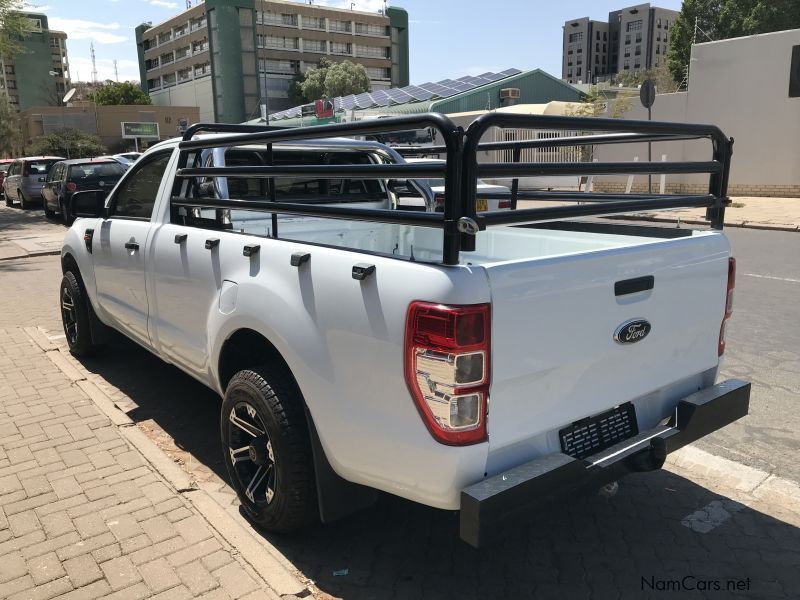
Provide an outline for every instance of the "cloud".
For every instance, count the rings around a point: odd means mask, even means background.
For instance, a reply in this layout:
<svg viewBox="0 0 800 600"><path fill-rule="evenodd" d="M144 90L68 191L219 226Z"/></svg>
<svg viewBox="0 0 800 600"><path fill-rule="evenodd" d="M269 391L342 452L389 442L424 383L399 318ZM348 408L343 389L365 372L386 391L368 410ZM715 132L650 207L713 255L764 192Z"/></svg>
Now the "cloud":
<svg viewBox="0 0 800 600"><path fill-rule="evenodd" d="M48 5L40 5L28 3L27 2L22 5L22 10L27 11L44 13L52 9L52 7Z"/></svg>
<svg viewBox="0 0 800 600"><path fill-rule="evenodd" d="M68 38L74 40L89 39L101 44L113 44L127 41L128 37L110 32L120 30L120 24L115 22L107 24L78 19L66 19L52 16L49 20L49 24L52 29L63 30L68 34Z"/></svg>
<svg viewBox="0 0 800 600"><path fill-rule="evenodd" d="M175 2L171 2L163 0L149 0L149 4L170 9L176 9L179 5Z"/></svg>
<svg viewBox="0 0 800 600"><path fill-rule="evenodd" d="M92 65L91 58L87 56L74 55L71 51L69 57L70 63L69 68L70 76L73 81L91 81ZM117 63L120 81L139 81L139 73L138 62L134 60L120 59ZM98 81L115 80L114 66L112 58L97 58L96 62L98 75Z"/></svg>

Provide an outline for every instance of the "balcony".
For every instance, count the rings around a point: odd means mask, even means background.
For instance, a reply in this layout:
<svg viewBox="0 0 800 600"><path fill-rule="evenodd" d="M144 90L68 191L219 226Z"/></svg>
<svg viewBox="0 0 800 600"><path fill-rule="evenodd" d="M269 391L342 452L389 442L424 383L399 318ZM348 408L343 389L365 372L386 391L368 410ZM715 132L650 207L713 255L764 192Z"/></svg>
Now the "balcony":
<svg viewBox="0 0 800 600"><path fill-rule="evenodd" d="M205 18L204 19L197 21L193 21L190 26L190 31L193 32L203 28L207 26L207 22Z"/></svg>

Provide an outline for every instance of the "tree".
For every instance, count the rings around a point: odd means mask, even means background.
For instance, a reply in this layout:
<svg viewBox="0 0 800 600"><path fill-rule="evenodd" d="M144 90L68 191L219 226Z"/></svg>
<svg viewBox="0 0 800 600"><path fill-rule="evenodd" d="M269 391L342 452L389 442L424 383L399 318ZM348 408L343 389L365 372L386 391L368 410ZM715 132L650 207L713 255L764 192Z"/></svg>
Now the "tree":
<svg viewBox="0 0 800 600"><path fill-rule="evenodd" d="M593 117L604 116L614 118L621 118L625 113L631 109L631 94L610 94L605 90L593 85L585 95L580 103L570 105L564 113L568 116L574 116Z"/></svg>
<svg viewBox="0 0 800 600"><path fill-rule="evenodd" d="M29 24L27 18L19 12L23 9L23 3L19 0L0 0L0 56L12 56L22 51L23 47L18 42L18 40L25 37L28 33Z"/></svg>
<svg viewBox="0 0 800 600"><path fill-rule="evenodd" d="M352 94L357 94L370 91L371 87L369 77L364 66L347 60L340 62L332 62L326 58L321 58L318 67L308 70L303 78L290 88L290 94L301 103L312 102L318 99L330 98Z"/></svg>
<svg viewBox="0 0 800 600"><path fill-rule="evenodd" d="M152 104L150 97L142 91L138 85L132 82L117 82L109 81L99 86L92 92L87 97L98 105L148 105Z"/></svg>
<svg viewBox="0 0 800 600"><path fill-rule="evenodd" d="M85 133L75 128L63 128L54 131L33 141L29 146L27 151L29 155L49 155L62 156L70 158L79 158L94 157L105 153L106 149L99 138L95 135Z"/></svg>
<svg viewBox="0 0 800 600"><path fill-rule="evenodd" d="M797 28L800 27L800 2L796 0L684 0L678 17L669 31L671 38L668 56L669 70L676 81L685 82L691 51L692 41L703 42Z"/></svg>
<svg viewBox="0 0 800 600"><path fill-rule="evenodd" d="M626 87L639 87L644 81L649 79L654 81L656 88L658 94L677 92L679 88L679 83L674 80L666 62L662 61L657 67L639 71L634 74L626 72L621 73L616 77L615 82Z"/></svg>
<svg viewBox="0 0 800 600"><path fill-rule="evenodd" d="M22 138L21 130L17 112L11 105L6 95L0 92L0 157L9 156L15 156L19 154Z"/></svg>

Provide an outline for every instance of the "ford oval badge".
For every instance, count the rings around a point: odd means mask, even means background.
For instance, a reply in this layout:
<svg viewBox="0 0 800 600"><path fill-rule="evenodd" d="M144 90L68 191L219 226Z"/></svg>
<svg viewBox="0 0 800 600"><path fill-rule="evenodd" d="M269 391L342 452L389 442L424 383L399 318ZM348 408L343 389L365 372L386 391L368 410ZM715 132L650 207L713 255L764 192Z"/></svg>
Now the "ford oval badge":
<svg viewBox="0 0 800 600"><path fill-rule="evenodd" d="M620 344L630 344L638 342L645 338L650 332L652 328L651 324L646 319L633 319L623 323L617 327L614 333L614 340Z"/></svg>

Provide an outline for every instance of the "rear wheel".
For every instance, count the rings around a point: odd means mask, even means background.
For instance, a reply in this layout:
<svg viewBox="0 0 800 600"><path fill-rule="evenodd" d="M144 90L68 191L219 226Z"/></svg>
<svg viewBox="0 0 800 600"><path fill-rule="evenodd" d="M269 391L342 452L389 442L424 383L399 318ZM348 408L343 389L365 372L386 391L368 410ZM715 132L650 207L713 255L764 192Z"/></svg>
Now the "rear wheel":
<svg viewBox="0 0 800 600"><path fill-rule="evenodd" d="M59 294L62 323L70 351L77 356L89 356L98 348L92 341L90 326L90 307L82 284L76 275L71 271L67 271L62 278Z"/></svg>
<svg viewBox="0 0 800 600"><path fill-rule="evenodd" d="M23 192L20 188L19 193L20 205L22 209L27 209L31 207L30 203Z"/></svg>
<svg viewBox="0 0 800 600"><path fill-rule="evenodd" d="M222 407L221 422L221 434L225 464L246 516L255 524L269 531L282 532L296 530L313 522L318 514L312 455L302 396L291 378L277 369L262 366L240 371L234 375L227 387Z"/></svg>

